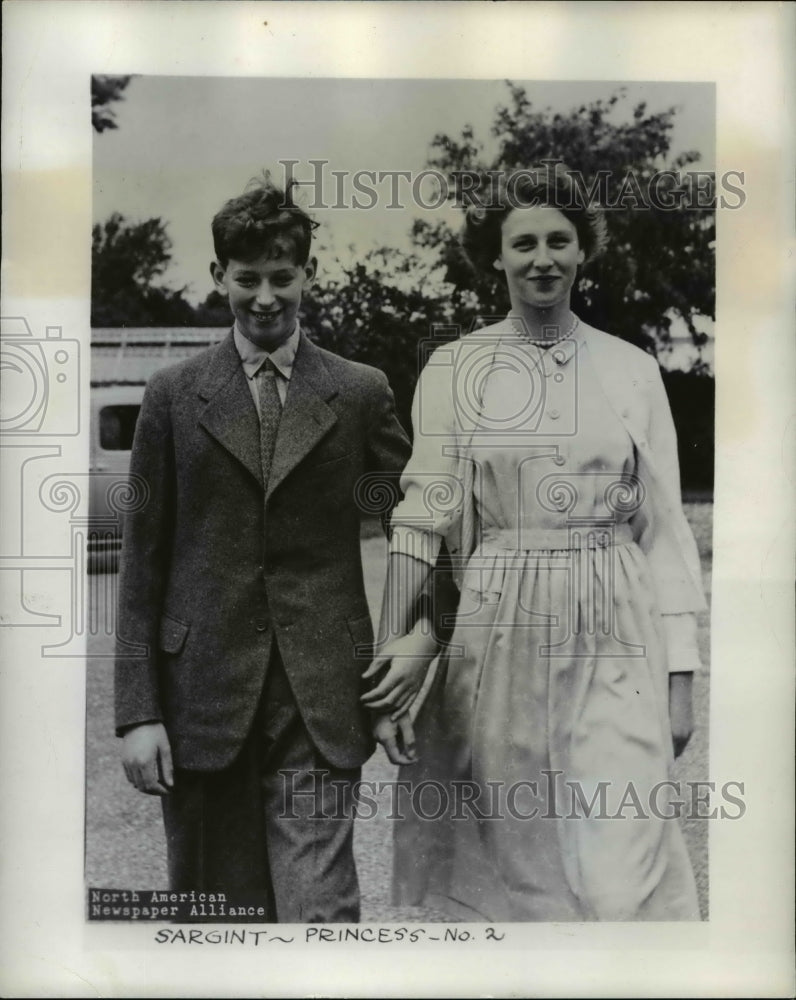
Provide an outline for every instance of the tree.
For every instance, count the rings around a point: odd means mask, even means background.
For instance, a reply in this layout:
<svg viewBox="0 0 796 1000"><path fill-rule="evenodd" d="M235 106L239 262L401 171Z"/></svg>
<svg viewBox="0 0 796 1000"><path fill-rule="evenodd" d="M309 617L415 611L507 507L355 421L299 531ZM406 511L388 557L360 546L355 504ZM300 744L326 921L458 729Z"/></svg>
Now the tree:
<svg viewBox="0 0 796 1000"><path fill-rule="evenodd" d="M609 251L586 271L573 293L573 306L593 323L649 350L668 339L672 314L681 317L698 347L706 340L693 323L696 315L714 318L714 212L698 207L661 208L644 196L663 170L685 175L682 183L672 176L662 178L663 189L673 201L689 191L688 169L698 162L699 154L691 151L669 159L676 108L650 115L642 102L620 121L615 113L627 99L624 90L561 114L535 108L523 87L508 84L510 102L498 108L491 132L499 147L493 159L484 159L483 146L467 126L456 140L444 134L435 135L428 166L450 176L484 175L491 170L511 171L525 169L546 159L559 160L582 175L587 190L599 180L599 191L611 208L606 214L610 237ZM439 247L456 300L463 291L476 292L479 309L486 315L504 313L508 305L503 284L476 273L460 250L456 236L444 225L417 227L416 243ZM702 203L710 202L707 190Z"/></svg>
<svg viewBox="0 0 796 1000"><path fill-rule="evenodd" d="M422 345L435 325L450 326L451 313L444 291L438 280L436 263L424 261L419 254L384 248L365 253L355 264L343 266L341 277L327 280L307 291L302 299L302 324L314 341L326 348L347 358L370 364L387 372L395 396L398 415L408 430L411 425L411 404L422 354Z"/></svg>
<svg viewBox="0 0 796 1000"><path fill-rule="evenodd" d="M123 99L123 93L130 81L131 76L92 76L91 83L92 126L99 134L107 129L114 129L118 128L115 118L115 110L110 105Z"/></svg>
<svg viewBox="0 0 796 1000"><path fill-rule="evenodd" d="M194 309L183 297L186 288L176 289L155 283L165 272L171 260L171 243L162 219L153 218L140 223L130 223L119 213L113 213L104 224L95 224L92 230L92 327L180 325L192 325Z"/></svg>
<svg viewBox="0 0 796 1000"><path fill-rule="evenodd" d="M200 327L228 327L232 325L233 319L227 298L215 289L207 295L204 301L197 306L194 312L193 325Z"/></svg>
<svg viewBox="0 0 796 1000"><path fill-rule="evenodd" d="M619 119L626 96L622 89L610 97L574 108L567 115L534 108L523 88L509 84L509 103L497 109L491 132L498 152L488 160L483 145L468 126L457 139L441 133L434 136L427 165L452 179L449 190L457 195L456 179L468 175L483 178L489 170L522 170L546 158L560 160L583 175L587 189L603 171L603 194L610 204L624 204L607 212L610 240L608 252L585 271L573 294L574 309L592 323L652 352L669 340L672 317L681 317L697 347L705 342L694 321L697 316L714 318L714 213L707 209L683 206L669 211L633 198L635 188L643 194L660 171L684 172L682 184L676 175L667 179L670 199L688 190L688 169L699 162L698 152L669 157L675 108L653 115L640 103ZM373 364L387 372L396 395L399 415L407 423L415 381L424 359L419 347L437 328L454 337L473 328L480 320L505 315L509 305L504 283L474 270L462 252L457 234L444 222L415 221L412 231L413 251L386 249L366 254L358 264L344 269L345 279L314 289L306 299L305 323L316 341L344 355ZM684 485L702 490L712 486L713 382L704 363L698 362L690 373L667 373L665 380L678 432Z"/></svg>
<svg viewBox="0 0 796 1000"><path fill-rule="evenodd" d="M193 307L184 299L185 288L175 289L156 283L164 274L171 260L171 242L166 232L166 225L160 218L152 218L140 223L130 223L119 213L114 213L102 224L95 224L92 230L92 305L91 322L94 327L169 325L190 325L194 317ZM132 76L98 76L91 78L92 126L97 133L118 127L112 105L122 99Z"/></svg>

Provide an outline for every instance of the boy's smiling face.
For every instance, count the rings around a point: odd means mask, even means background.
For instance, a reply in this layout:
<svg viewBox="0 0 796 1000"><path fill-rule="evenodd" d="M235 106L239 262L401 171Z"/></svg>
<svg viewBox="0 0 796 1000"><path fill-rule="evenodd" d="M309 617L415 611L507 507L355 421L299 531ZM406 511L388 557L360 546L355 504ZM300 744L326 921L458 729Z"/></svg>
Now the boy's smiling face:
<svg viewBox="0 0 796 1000"><path fill-rule="evenodd" d="M290 337L294 330L304 288L313 282L315 274L315 261L311 260L301 266L289 255L273 256L265 253L259 257L246 261L230 259L224 267L218 261L211 263L211 273L218 291L228 297L230 307L241 333L258 346L269 352L274 350Z"/></svg>

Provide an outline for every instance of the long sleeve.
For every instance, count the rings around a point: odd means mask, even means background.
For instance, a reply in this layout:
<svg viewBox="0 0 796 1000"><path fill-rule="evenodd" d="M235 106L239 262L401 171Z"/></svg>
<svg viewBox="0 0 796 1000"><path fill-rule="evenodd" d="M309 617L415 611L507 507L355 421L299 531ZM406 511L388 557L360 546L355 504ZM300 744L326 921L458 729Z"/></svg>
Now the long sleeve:
<svg viewBox="0 0 796 1000"><path fill-rule="evenodd" d="M697 621L695 613L680 613L662 615L669 670L671 672L693 672L701 668L697 642Z"/></svg>
<svg viewBox="0 0 796 1000"><path fill-rule="evenodd" d="M650 384L651 402L649 429L649 446L661 484L661 497L647 555L655 581L664 627L670 672L691 672L700 667L697 639L696 612L705 608L699 556L695 540L682 509L680 479L676 432L663 382L657 367Z"/></svg>
<svg viewBox="0 0 796 1000"><path fill-rule="evenodd" d="M365 416L367 429L367 459L369 478L369 489L381 497L395 496L398 479L410 453L410 442L396 415L394 397L386 376L378 370L374 370L376 377L374 384L375 391L369 399L367 412ZM383 511L386 519L390 513L385 504Z"/></svg>
<svg viewBox="0 0 796 1000"><path fill-rule="evenodd" d="M146 484L144 502L125 516L120 579L115 677L116 731L141 722L162 720L157 669L158 633L162 600L168 564L168 548L173 512L173 452L168 400L158 377L154 376L147 385L136 429L131 457L130 474Z"/></svg>
<svg viewBox="0 0 796 1000"><path fill-rule="evenodd" d="M393 512L391 551L408 555L432 565L436 562L442 542L462 516L463 490L460 478L454 415L453 384L456 369L451 360L455 344L437 349L422 371L416 388L412 410L414 440L412 454L399 483L405 497Z"/></svg>

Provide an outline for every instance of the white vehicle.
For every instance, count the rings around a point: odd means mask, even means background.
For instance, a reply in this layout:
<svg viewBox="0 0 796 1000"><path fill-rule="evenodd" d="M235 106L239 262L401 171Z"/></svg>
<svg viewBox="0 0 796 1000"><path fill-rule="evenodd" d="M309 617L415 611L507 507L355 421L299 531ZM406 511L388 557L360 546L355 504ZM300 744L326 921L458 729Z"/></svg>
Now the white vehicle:
<svg viewBox="0 0 796 1000"><path fill-rule="evenodd" d="M92 387L91 395L89 507L90 517L88 544L88 559L89 571L112 571L117 568L121 541L121 511L114 501L128 484L128 474L133 436L144 391L144 384Z"/></svg>

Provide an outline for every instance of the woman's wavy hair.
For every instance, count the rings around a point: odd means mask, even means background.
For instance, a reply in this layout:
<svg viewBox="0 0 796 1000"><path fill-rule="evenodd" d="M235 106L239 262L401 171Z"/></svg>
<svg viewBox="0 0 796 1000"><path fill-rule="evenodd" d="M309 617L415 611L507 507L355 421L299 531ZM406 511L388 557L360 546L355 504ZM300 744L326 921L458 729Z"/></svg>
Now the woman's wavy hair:
<svg viewBox="0 0 796 1000"><path fill-rule="evenodd" d="M291 256L297 265L302 266L309 260L312 235L318 224L293 200L292 192L298 181L290 181L283 190L271 180L267 171L250 182L243 194L227 201L214 217L212 223L213 243L218 262L225 268L231 258L246 262L267 253L270 257Z"/></svg>
<svg viewBox="0 0 796 1000"><path fill-rule="evenodd" d="M602 209L586 199L585 185L578 183L579 177L562 163L547 162L527 169L500 173L490 172L489 181L484 190L480 191L466 210L461 242L467 256L476 268L495 277L499 274L492 265L500 254L502 226L507 215L515 208L544 207L555 207L575 226L580 247L584 250L586 264L602 253L607 243L607 227Z"/></svg>

